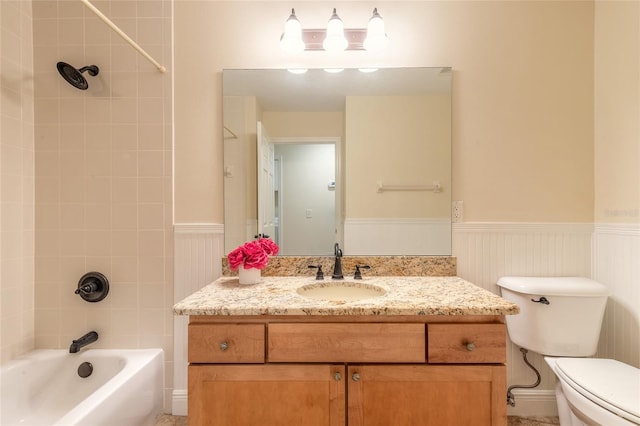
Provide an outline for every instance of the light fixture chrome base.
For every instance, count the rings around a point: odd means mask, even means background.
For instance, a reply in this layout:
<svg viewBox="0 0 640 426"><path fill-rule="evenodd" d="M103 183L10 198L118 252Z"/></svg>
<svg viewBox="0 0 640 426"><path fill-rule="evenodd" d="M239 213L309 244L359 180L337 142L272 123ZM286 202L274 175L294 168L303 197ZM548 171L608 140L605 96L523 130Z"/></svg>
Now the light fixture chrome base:
<svg viewBox="0 0 640 426"><path fill-rule="evenodd" d="M302 39L305 45L305 51L324 51L323 42L326 36L326 29L302 29ZM345 50L350 51L365 50L363 45L367 34L367 29L344 29L344 35L348 42L347 48Z"/></svg>

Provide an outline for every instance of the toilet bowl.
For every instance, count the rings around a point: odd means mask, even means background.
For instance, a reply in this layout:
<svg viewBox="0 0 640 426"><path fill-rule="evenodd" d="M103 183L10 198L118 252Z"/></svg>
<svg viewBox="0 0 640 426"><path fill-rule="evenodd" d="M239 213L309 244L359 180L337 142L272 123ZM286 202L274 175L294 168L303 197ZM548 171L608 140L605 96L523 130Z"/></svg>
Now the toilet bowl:
<svg viewBox="0 0 640 426"><path fill-rule="evenodd" d="M627 426L640 424L640 370L634 367L612 359L590 358L566 358L544 357L545 360L557 377L556 394L561 425L581 426L586 425Z"/></svg>
<svg viewBox="0 0 640 426"><path fill-rule="evenodd" d="M640 369L612 359L590 358L596 352L608 291L603 285L587 278L577 277L503 277L498 282L502 297L515 303L520 307L520 314L506 317L508 333L513 342L525 349L540 353L557 377L556 396L561 426L581 426L586 425L619 426L640 425Z"/></svg>

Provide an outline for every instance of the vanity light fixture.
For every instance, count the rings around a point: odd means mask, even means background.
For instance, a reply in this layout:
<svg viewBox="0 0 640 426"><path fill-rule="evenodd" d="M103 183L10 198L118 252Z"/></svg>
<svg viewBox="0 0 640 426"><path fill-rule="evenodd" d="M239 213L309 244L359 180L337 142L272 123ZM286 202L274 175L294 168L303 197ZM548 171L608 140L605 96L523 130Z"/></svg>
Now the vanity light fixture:
<svg viewBox="0 0 640 426"><path fill-rule="evenodd" d="M283 50L292 53L298 53L304 50L305 45L302 39L302 28L300 23L295 14L295 11L292 7L291 13L285 24L285 30L280 39L280 45Z"/></svg>
<svg viewBox="0 0 640 426"><path fill-rule="evenodd" d="M366 29L362 28L356 29L345 29L342 21L334 8L326 29L303 29L293 9L285 24L285 30L280 39L280 45L283 50L289 53L298 53L303 50L312 51L324 50L330 52L340 52L346 50L356 50L379 51L385 47L389 42L385 29L383 20L375 7Z"/></svg>
<svg viewBox="0 0 640 426"><path fill-rule="evenodd" d="M348 46L348 42L345 36L343 23L337 14L336 8L334 8L332 15L329 20L327 26L326 35L323 44L324 50L331 52L340 52L345 50Z"/></svg>
<svg viewBox="0 0 640 426"><path fill-rule="evenodd" d="M384 22L382 18L375 7L374 9L373 14L369 21L367 29L367 36L363 43L364 49L370 51L378 51L387 46L389 40L385 32Z"/></svg>

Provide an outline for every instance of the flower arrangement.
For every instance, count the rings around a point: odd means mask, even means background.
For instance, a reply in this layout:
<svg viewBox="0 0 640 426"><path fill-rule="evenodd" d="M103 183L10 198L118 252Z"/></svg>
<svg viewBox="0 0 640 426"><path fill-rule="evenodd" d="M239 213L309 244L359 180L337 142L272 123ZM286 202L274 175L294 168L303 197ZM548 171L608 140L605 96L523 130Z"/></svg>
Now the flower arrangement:
<svg viewBox="0 0 640 426"><path fill-rule="evenodd" d="M267 266L269 257L277 254L279 250L279 246L275 242L268 238L258 238L258 239L248 242L238 247L232 251L227 256L231 270L237 270L242 264L244 269L256 268L262 270Z"/></svg>

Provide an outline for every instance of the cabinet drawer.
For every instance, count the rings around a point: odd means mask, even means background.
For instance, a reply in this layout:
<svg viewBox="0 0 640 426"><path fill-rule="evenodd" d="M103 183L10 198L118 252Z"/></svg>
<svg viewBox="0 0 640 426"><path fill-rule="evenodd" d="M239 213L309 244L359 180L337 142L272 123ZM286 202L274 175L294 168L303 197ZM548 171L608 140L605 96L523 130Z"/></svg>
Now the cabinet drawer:
<svg viewBox="0 0 640 426"><path fill-rule="evenodd" d="M427 324L428 346L427 357L429 363L506 363L506 329L504 324Z"/></svg>
<svg viewBox="0 0 640 426"><path fill-rule="evenodd" d="M281 323L268 325L268 362L378 362L401 363L425 363L425 331L424 324L368 323L336 323L296 324Z"/></svg>
<svg viewBox="0 0 640 426"><path fill-rule="evenodd" d="M188 352L188 362L193 363L263 363L265 359L265 329L263 324L203 324L195 323L189 325Z"/></svg>

